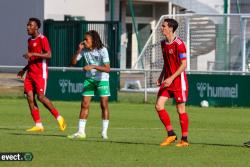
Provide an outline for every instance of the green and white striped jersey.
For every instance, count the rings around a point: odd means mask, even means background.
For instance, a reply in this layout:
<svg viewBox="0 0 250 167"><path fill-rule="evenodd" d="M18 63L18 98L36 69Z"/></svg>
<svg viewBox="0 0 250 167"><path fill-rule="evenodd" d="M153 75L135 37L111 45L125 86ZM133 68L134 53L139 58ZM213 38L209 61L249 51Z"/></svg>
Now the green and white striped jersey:
<svg viewBox="0 0 250 167"><path fill-rule="evenodd" d="M84 60L86 65L93 65L102 66L105 64L110 64L109 55L107 49L104 47L100 49L88 50L90 49L84 49L77 57L77 61L78 61L83 57ZM91 70L86 72L86 78L90 78L99 81L109 81L109 73L99 71L95 69L93 69Z"/></svg>

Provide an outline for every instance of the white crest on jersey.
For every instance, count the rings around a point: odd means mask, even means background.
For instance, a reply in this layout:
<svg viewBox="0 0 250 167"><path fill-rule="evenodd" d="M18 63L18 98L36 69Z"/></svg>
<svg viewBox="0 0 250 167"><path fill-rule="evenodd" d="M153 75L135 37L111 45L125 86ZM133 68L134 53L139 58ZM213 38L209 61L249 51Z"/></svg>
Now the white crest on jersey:
<svg viewBox="0 0 250 167"><path fill-rule="evenodd" d="M173 52L174 54L173 49L170 49L168 50L169 54L173 54Z"/></svg>

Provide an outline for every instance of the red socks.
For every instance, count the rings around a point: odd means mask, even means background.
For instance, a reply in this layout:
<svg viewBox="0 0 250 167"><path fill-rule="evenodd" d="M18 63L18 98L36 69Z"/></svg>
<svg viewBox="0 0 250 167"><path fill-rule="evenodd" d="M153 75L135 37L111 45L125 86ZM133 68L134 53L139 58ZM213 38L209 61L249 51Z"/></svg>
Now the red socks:
<svg viewBox="0 0 250 167"><path fill-rule="evenodd" d="M31 113L32 117L35 123L40 123L41 121L39 111L39 109L35 108L31 111ZM52 109L51 111L50 109L51 114L57 119L58 115L59 117L59 113L56 109Z"/></svg>
<svg viewBox="0 0 250 167"><path fill-rule="evenodd" d="M187 138L188 134L188 126L189 122L187 113L181 113L183 114L179 114L180 123L182 131L182 137Z"/></svg>
<svg viewBox="0 0 250 167"><path fill-rule="evenodd" d="M41 121L39 111L40 110L36 108L32 110L31 113L33 119L35 123L40 123Z"/></svg>
<svg viewBox="0 0 250 167"><path fill-rule="evenodd" d="M175 135L173 131L172 124L171 126L170 118L166 110L164 109L159 111L158 112L160 119L164 125L167 131L168 131L168 135L171 136L171 135ZM180 123L182 131L182 139L187 140L188 132L188 123L189 125L188 114L186 113L181 113L183 114L179 114Z"/></svg>
<svg viewBox="0 0 250 167"><path fill-rule="evenodd" d="M53 108L55 109L50 110L51 114L57 119L58 115L59 117L59 111L58 113L57 109Z"/></svg>
<svg viewBox="0 0 250 167"><path fill-rule="evenodd" d="M164 109L159 111L158 110L158 114L160 119L164 125L167 131L170 132L168 131L173 131L172 124L171 126L170 118L166 110Z"/></svg>

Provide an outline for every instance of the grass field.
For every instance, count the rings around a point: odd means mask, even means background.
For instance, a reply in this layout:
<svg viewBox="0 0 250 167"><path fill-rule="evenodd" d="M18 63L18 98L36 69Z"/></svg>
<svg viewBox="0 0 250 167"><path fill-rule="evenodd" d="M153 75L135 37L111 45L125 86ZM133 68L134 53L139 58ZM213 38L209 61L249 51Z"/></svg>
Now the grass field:
<svg viewBox="0 0 250 167"><path fill-rule="evenodd" d="M205 166L214 167L226 167L230 166L245 167L250 166L250 148L243 147L242 143L250 139L250 112L249 108L209 108L189 107L187 108L190 118L190 133L189 140L191 144L189 148L177 148L173 145L168 147L160 148L159 144L165 136L165 131L155 112L153 104L131 103L110 103L111 119L109 133L110 140L103 141L100 136L101 125L99 103L92 103L90 116L87 125L87 140L70 140L66 138L66 135L74 133L77 129L80 102L54 102L55 105L66 119L69 128L64 132L60 132L54 119L47 110L41 107L41 114L45 128L45 132L38 134L26 133L25 130L33 125L25 99L10 99L0 98L0 152L32 152L34 157L33 161L19 162L0 162L0 166L41 166L45 167L54 166L88 166L92 167L111 166L118 167L122 166L127 167L135 167L139 166L148 167L162 167L160 166L177 167L181 166L190 167L201 167ZM180 130L178 116L175 111L175 106L166 106L172 119L173 126L180 137Z"/></svg>

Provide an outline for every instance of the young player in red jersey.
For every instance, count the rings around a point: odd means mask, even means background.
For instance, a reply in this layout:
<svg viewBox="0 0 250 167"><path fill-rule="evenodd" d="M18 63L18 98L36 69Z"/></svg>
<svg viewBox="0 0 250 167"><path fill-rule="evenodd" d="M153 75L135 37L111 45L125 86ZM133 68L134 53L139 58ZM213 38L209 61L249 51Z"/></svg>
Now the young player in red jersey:
<svg viewBox="0 0 250 167"><path fill-rule="evenodd" d="M47 81L48 71L48 61L51 57L51 52L48 40L44 35L40 34L38 30L41 25L40 20L36 18L30 18L27 25L27 33L31 36L28 40L28 52L23 55L24 58L28 60L28 65L18 73L18 77L22 78L26 70L27 71L26 76L24 82L24 91L27 96L27 99L32 116L36 126L26 130L32 132L40 132L44 131L44 129L40 118L39 109L37 103L35 99L35 93L39 101L50 111L53 116L57 119L60 130L63 131L65 130L66 126L64 119L50 101L45 95Z"/></svg>
<svg viewBox="0 0 250 167"><path fill-rule="evenodd" d="M167 131L168 135L160 145L161 146L165 146L169 145L177 140L177 136L173 130L168 113L164 107L166 101L173 97L175 99L177 111L179 114L180 123L182 131L182 137L180 141L176 146L179 147L185 147L189 145L187 138L188 134L188 116L186 112L185 105L186 100L187 102L188 90L188 84L186 75L185 70L187 64L186 61L186 50L184 42L180 38L175 36L174 32L178 27L178 22L173 19L165 19L162 24L161 30L162 30L163 35L167 38L161 42L162 52L163 53L164 65L161 73L157 81L157 85L160 86L156 103L155 107L158 114Z"/></svg>

